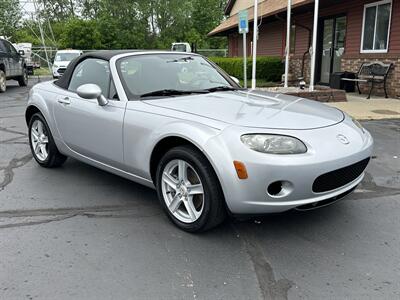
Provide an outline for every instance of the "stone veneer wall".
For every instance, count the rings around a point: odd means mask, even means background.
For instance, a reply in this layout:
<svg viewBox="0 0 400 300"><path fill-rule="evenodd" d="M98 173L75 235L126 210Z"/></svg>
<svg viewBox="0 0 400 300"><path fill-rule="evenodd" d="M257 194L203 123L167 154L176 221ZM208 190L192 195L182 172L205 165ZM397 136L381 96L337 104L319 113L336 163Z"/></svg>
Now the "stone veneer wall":
<svg viewBox="0 0 400 300"><path fill-rule="evenodd" d="M393 64L388 76L386 85L389 96L390 97L400 98L400 55L396 55L383 57L378 56L374 58L369 53L368 58L360 56L343 56L341 63L341 67L343 71L358 72L359 69L362 63L367 62L371 62L378 61L382 62L386 64L391 63ZM383 84L379 84L374 87L372 94L375 95L384 96ZM368 93L370 85L368 84L360 84L360 86L362 93Z"/></svg>
<svg viewBox="0 0 400 300"><path fill-rule="evenodd" d="M301 76L302 62L302 57L296 56L292 56L290 59L290 67L289 71L292 75L293 80L296 81ZM308 54L305 59L304 69L304 73L303 75L304 77L306 82L309 83L310 75L310 58Z"/></svg>
<svg viewBox="0 0 400 300"><path fill-rule="evenodd" d="M395 55L383 57L378 56L373 59L369 53L368 57L356 56L343 56L341 63L341 70L357 73L362 63L367 62L379 61L385 63L392 63L393 65L389 73L387 81L387 89L389 97L400 98L400 55ZM297 78L301 75L302 58L297 56L292 56L290 63L290 72L292 75L291 79L297 82ZM310 75L310 58L308 55L305 60L304 75L306 82L309 83ZM384 96L383 84L377 84L374 88L372 95ZM360 87L363 94L367 94L369 91L370 84L360 84Z"/></svg>

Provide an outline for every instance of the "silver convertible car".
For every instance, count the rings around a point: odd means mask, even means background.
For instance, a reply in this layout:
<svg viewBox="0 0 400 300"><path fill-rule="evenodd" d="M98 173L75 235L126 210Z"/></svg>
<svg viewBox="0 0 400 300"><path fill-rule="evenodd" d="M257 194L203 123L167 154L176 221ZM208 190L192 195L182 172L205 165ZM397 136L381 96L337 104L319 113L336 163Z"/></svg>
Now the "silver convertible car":
<svg viewBox="0 0 400 300"><path fill-rule="evenodd" d="M330 204L352 192L361 181L372 152L373 141L370 134L357 122L340 110L306 99L280 94L241 89L235 78L229 76L217 66L200 55L174 52L105 51L82 55L71 63L65 73L59 80L35 85L30 92L26 113L31 151L38 164L48 168L61 166L67 158L71 157L139 183L156 189L162 206L169 217L179 228L191 232L204 231L221 223L227 215L255 215L296 209L305 210Z"/></svg>

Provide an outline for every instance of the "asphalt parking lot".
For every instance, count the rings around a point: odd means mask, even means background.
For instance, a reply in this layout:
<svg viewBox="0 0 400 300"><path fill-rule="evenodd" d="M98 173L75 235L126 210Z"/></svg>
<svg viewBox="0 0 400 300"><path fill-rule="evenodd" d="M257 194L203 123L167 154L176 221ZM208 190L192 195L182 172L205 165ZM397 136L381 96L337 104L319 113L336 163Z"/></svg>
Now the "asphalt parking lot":
<svg viewBox="0 0 400 300"><path fill-rule="evenodd" d="M29 150L24 113L29 88L21 88L9 81L7 93L0 94L0 299L391 299L400 298L400 120L385 120L362 122L375 138L375 154L368 168L365 180L352 195L335 205L308 212L291 212L243 221L229 220L215 230L198 235L184 233L172 225L162 211L154 191L71 159L60 169L42 169L33 160Z"/></svg>

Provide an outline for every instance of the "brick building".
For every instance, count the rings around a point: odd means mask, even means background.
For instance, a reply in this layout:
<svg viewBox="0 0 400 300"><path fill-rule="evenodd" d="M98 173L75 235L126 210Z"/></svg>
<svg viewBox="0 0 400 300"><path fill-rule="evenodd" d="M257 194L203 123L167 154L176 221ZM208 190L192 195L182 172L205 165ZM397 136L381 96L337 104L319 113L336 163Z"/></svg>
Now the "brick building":
<svg viewBox="0 0 400 300"><path fill-rule="evenodd" d="M360 66L364 62L380 61L386 63L392 63L393 67L390 71L387 84L389 95L393 97L400 97L400 0L320 0L317 42L316 75L316 84L328 84L330 76L333 72L342 71L348 71L357 72ZM311 42L313 27L313 20L314 0L292 0L292 17L290 55L291 53L290 72L292 78L298 78L303 74L307 81L309 80L310 68L310 56L308 52ZM259 11L258 22L261 24L259 28L258 55L284 56L286 39L286 14L287 0L259 0ZM250 21L254 19L253 0L229 0L225 10L227 18L208 35L223 35L228 37L229 57L242 56L242 40L237 30L238 12L247 8ZM248 48L251 55L251 41L250 34ZM383 93L379 88L373 93L378 94Z"/></svg>

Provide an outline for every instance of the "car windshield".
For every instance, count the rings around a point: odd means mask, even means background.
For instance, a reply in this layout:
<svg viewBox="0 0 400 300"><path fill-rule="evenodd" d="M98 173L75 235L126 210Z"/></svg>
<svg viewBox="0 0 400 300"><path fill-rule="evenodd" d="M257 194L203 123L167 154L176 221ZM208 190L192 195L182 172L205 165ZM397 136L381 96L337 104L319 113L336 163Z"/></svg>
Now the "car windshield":
<svg viewBox="0 0 400 300"><path fill-rule="evenodd" d="M173 51L182 52L186 52L186 45L184 44L175 44L174 46L173 44L173 49L172 49Z"/></svg>
<svg viewBox="0 0 400 300"><path fill-rule="evenodd" d="M118 71L128 97L131 99L136 99L146 97L169 96L179 95L209 91L210 92L219 90L239 88L227 80L228 76L220 70L216 68L201 56L194 55L174 54L149 54L147 55L135 55L123 58L117 61L117 65Z"/></svg>
<svg viewBox="0 0 400 300"><path fill-rule="evenodd" d="M55 61L59 62L60 61L71 61L75 58L81 55L78 53L57 53L55 59Z"/></svg>

